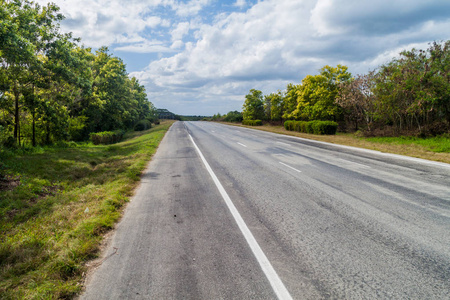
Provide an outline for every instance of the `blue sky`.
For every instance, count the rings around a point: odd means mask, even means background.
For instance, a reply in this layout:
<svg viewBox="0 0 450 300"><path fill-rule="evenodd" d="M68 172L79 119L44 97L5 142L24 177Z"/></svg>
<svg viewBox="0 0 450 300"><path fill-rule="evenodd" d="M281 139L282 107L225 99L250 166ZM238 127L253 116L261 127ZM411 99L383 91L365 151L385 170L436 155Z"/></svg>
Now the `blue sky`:
<svg viewBox="0 0 450 300"><path fill-rule="evenodd" d="M62 31L72 31L75 37L81 37L84 46L95 48L107 45L113 54L123 59L131 76L135 76L146 88L149 100L159 108L165 108L182 115L209 115L242 109L245 95L252 88L260 89L266 94L285 89L288 83L299 83L308 74L317 74L320 68L326 65L346 64L353 74L365 73L387 62L402 50L414 48L427 48L431 41L449 40L450 34L450 0L267 0L263 1L233 0L226 1L210 0L56 0L66 18L62 24ZM38 0L42 5L48 1Z"/></svg>

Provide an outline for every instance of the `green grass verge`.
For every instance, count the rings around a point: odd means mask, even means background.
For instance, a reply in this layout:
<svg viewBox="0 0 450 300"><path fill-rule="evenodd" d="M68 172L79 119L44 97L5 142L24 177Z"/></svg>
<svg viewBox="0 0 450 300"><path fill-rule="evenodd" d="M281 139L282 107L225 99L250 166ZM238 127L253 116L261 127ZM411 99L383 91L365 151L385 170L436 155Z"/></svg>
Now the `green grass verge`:
<svg viewBox="0 0 450 300"><path fill-rule="evenodd" d="M402 136L400 137L379 137L363 138L366 140L372 142L388 144L405 145L418 145L423 147L427 150L432 152L441 153L450 153L450 137L444 135L444 136L431 137L427 138L409 137Z"/></svg>
<svg viewBox="0 0 450 300"><path fill-rule="evenodd" d="M0 151L0 172L6 175L0 188L0 299L46 299L71 298L81 290L82 275L85 271L85 263L98 256L100 243L105 232L111 229L121 216L122 207L128 200L139 182L141 174L172 122L165 122L147 131L130 133L125 141L117 144L95 146L91 144L78 145L74 147L38 149L32 152L19 155Z"/></svg>

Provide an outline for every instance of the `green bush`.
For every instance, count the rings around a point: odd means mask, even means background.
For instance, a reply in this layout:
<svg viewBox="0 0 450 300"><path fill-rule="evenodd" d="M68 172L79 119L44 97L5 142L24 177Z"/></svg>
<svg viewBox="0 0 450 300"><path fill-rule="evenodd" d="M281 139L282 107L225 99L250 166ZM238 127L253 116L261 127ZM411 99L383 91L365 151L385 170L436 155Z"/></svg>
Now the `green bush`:
<svg viewBox="0 0 450 300"><path fill-rule="evenodd" d="M327 135L335 135L337 131L338 125L336 122L330 121L316 121L313 126L314 130L314 134Z"/></svg>
<svg viewBox="0 0 450 300"><path fill-rule="evenodd" d="M305 133L314 134L314 123L317 121L311 121L307 122L307 123L305 127Z"/></svg>
<svg viewBox="0 0 450 300"><path fill-rule="evenodd" d="M237 111L230 111L226 116L225 114L224 121L227 122L242 122L243 120L243 114L241 112Z"/></svg>
<svg viewBox="0 0 450 300"><path fill-rule="evenodd" d="M285 121L284 126L286 130L292 131L293 129L293 122L295 121L287 120L289 121Z"/></svg>
<svg viewBox="0 0 450 300"><path fill-rule="evenodd" d="M254 126L260 126L262 125L262 121L260 120L243 120L242 123L243 125Z"/></svg>
<svg viewBox="0 0 450 300"><path fill-rule="evenodd" d="M302 121L287 121L283 124L286 130L295 131L306 133L322 135L332 135L336 134L337 129L338 125L336 122L330 121L322 121L316 120L314 121L308 121L310 122Z"/></svg>
<svg viewBox="0 0 450 300"><path fill-rule="evenodd" d="M95 133L90 133L90 137L94 145L105 144L111 144L115 143L120 142L123 137L124 133L124 131L120 130L116 131L107 131Z"/></svg>
<svg viewBox="0 0 450 300"><path fill-rule="evenodd" d="M134 127L134 131L143 131L152 128L151 122L149 120L145 119L144 120L140 120Z"/></svg>

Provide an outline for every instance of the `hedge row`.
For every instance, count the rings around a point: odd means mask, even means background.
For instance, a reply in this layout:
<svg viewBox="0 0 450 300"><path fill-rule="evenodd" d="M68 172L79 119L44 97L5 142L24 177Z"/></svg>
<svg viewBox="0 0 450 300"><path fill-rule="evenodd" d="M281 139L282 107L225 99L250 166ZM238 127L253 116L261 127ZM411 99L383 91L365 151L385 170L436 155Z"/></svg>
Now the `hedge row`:
<svg viewBox="0 0 450 300"><path fill-rule="evenodd" d="M123 137L124 133L124 131L120 130L116 131L107 131L95 133L90 133L90 138L95 145L104 144L111 144L115 143L120 142Z"/></svg>
<svg viewBox="0 0 450 300"><path fill-rule="evenodd" d="M262 121L260 120L243 120L242 123L243 125L256 126L260 126L262 125Z"/></svg>
<svg viewBox="0 0 450 300"><path fill-rule="evenodd" d="M337 130L338 124L332 121L321 121L315 120L317 121L286 121L284 124L285 129L291 131L296 131L306 133L325 135L335 135Z"/></svg>

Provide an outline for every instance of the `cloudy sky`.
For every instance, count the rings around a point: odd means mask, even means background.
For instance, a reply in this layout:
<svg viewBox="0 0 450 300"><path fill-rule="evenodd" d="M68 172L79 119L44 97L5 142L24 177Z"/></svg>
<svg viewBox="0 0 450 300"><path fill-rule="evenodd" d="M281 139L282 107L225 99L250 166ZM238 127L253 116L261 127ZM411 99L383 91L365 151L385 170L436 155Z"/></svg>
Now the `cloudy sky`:
<svg viewBox="0 0 450 300"><path fill-rule="evenodd" d="M135 76L146 88L149 100L159 108L166 108L175 113L183 115L209 115L242 109L245 94L252 88L261 90L266 94L284 89L288 83L299 83L308 74L314 75L325 65L345 64L353 74L365 73L388 61L403 49L426 48L430 42L450 39L450 1L443 0L235 0L54 0L66 17L62 24L62 30L73 32L75 37L81 37L84 46L95 48L107 45L113 54L123 59L131 76ZM49 1L37 0L42 4Z"/></svg>

